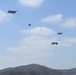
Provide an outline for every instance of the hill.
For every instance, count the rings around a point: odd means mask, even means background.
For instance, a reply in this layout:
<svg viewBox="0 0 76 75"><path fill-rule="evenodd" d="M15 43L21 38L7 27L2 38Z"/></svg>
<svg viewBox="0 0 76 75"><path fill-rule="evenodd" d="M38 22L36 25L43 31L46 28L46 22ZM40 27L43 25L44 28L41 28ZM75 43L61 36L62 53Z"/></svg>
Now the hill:
<svg viewBox="0 0 76 75"><path fill-rule="evenodd" d="M12 68L8 68L1 70L0 71L0 75L76 75L76 68L67 70L58 70L49 68L41 65L35 64L29 64L31 65L21 66L20 66Z"/></svg>

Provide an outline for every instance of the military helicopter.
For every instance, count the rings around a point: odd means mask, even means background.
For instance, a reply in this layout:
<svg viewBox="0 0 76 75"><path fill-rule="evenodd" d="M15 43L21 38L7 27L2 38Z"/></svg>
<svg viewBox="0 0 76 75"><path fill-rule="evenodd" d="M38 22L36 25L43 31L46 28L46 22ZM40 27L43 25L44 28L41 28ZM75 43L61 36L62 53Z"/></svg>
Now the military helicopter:
<svg viewBox="0 0 76 75"><path fill-rule="evenodd" d="M64 34L61 32L56 33L59 35Z"/></svg>
<svg viewBox="0 0 76 75"><path fill-rule="evenodd" d="M52 42L51 45L58 45L58 42Z"/></svg>
<svg viewBox="0 0 76 75"><path fill-rule="evenodd" d="M8 13L14 14L19 11L8 10Z"/></svg>
<svg viewBox="0 0 76 75"><path fill-rule="evenodd" d="M28 24L28 26L31 26L31 24Z"/></svg>

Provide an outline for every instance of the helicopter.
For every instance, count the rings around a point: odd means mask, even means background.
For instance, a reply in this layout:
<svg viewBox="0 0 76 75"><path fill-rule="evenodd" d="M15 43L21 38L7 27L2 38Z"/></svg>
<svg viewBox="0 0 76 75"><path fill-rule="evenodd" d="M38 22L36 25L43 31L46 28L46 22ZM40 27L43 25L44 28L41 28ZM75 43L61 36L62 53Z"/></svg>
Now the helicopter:
<svg viewBox="0 0 76 75"><path fill-rule="evenodd" d="M19 11L8 10L8 13L14 14Z"/></svg>
<svg viewBox="0 0 76 75"><path fill-rule="evenodd" d="M58 45L58 42L52 42L51 45Z"/></svg>
<svg viewBox="0 0 76 75"><path fill-rule="evenodd" d="M61 32L56 33L59 35L64 34Z"/></svg>

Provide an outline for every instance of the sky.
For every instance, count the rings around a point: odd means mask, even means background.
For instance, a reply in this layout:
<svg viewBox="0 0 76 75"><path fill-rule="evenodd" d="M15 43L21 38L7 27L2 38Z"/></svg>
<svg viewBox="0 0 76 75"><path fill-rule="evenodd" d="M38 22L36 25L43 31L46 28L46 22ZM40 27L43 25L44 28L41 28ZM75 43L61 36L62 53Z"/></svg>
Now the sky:
<svg viewBox="0 0 76 75"><path fill-rule="evenodd" d="M0 0L0 69L3 69L9 67L14 67L18 66L31 64L33 63L42 65L46 66L50 68L59 69L65 69L76 68L76 31L76 0ZM18 11L14 14L8 13L8 10L15 10ZM51 45L52 42L58 42L58 45ZM60 35L56 34L59 32L61 32L64 34ZM28 26L28 24L31 24L31 26Z"/></svg>

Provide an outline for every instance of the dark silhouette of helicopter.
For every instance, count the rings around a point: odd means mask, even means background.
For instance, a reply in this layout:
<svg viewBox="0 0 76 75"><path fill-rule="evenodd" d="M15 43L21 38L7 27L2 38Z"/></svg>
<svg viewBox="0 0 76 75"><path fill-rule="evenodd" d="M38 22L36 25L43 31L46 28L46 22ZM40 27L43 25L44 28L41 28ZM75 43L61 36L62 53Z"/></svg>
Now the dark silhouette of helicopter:
<svg viewBox="0 0 76 75"><path fill-rule="evenodd" d="M8 13L14 14L19 11L8 10Z"/></svg>
<svg viewBox="0 0 76 75"><path fill-rule="evenodd" d="M28 24L28 26L31 26L31 24Z"/></svg>
<svg viewBox="0 0 76 75"><path fill-rule="evenodd" d="M58 42L52 42L51 45L58 45Z"/></svg>
<svg viewBox="0 0 76 75"><path fill-rule="evenodd" d="M56 33L59 35L64 34L61 32Z"/></svg>

